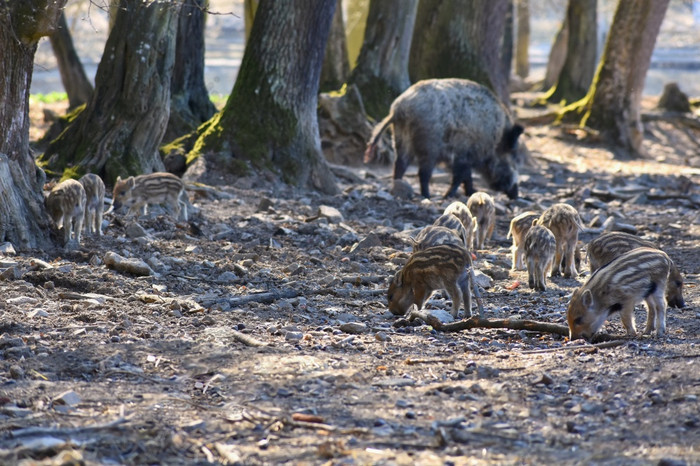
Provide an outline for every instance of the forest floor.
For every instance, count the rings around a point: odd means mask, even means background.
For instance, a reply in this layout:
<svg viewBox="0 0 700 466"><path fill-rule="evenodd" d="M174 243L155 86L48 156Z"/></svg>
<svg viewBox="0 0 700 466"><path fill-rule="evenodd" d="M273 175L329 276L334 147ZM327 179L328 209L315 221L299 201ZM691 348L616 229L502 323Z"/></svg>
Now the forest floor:
<svg viewBox="0 0 700 466"><path fill-rule="evenodd" d="M647 122L644 161L619 161L591 135L572 128L529 125L523 139L537 164L521 172L521 200L509 201L499 193L495 237L476 253L475 267L493 279L484 291L485 317L528 319L563 324L570 294L590 273L584 256L577 279L549 278L546 293L528 290L526 272L510 272L510 241L505 238L511 217L525 210L541 210L556 202L573 202L588 228L580 237L581 250L610 215L661 246L684 272L686 308L669 310L667 336L624 338L617 347L603 348L555 335L531 331L481 328L444 333L420 322L402 327L386 308L386 284L411 252L410 236L439 216L447 202L394 199L390 194L390 168L355 168L339 179L343 194L331 196L290 188L267 176L233 180L211 176L211 186L189 190L196 211L187 222L176 222L162 210L134 221L110 214L103 238L86 237L79 248L0 254L0 464L79 464L353 464L533 464L664 465L700 464L700 166L698 130L676 119ZM104 266L107 252L144 260L156 273L135 277ZM434 194L446 191L449 174L436 173L431 184ZM449 310L449 301L439 293L425 306L432 310ZM619 317L614 315L603 327L605 333L623 335ZM44 130L39 108L33 116L32 140ZM638 305L635 318L641 328L646 314ZM415 168L405 179L417 190Z"/></svg>

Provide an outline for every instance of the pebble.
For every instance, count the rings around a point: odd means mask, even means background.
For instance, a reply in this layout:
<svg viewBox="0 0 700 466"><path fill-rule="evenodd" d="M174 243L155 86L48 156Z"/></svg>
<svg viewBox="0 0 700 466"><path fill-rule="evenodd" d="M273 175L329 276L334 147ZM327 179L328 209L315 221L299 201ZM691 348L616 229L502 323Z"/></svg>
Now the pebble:
<svg viewBox="0 0 700 466"><path fill-rule="evenodd" d="M285 339L286 341L295 342L302 340L304 336L302 332L301 332L290 331L285 334Z"/></svg>
<svg viewBox="0 0 700 466"><path fill-rule="evenodd" d="M348 322L343 324L339 328L345 333L351 334L355 335L365 333L369 330L366 324L358 322Z"/></svg>
<svg viewBox="0 0 700 466"><path fill-rule="evenodd" d="M21 366L17 365L11 365L9 369L10 376L14 379L20 379L24 378L25 374L24 370Z"/></svg>

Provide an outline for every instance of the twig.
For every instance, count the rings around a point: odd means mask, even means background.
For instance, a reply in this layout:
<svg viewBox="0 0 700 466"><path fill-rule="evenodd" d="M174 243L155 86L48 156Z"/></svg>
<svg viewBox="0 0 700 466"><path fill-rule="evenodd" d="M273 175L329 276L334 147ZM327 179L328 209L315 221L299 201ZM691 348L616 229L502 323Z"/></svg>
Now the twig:
<svg viewBox="0 0 700 466"><path fill-rule="evenodd" d="M515 330L524 330L549 333L564 336L569 336L569 327L561 325L530 320L510 319L486 319L475 316L465 320L446 324L442 322L435 316L425 313L427 312L412 310L408 316L408 320L419 318L426 322L436 330L446 332L455 332L463 330L478 328L503 328Z"/></svg>
<svg viewBox="0 0 700 466"><path fill-rule="evenodd" d="M66 436L86 433L100 430L111 429L127 422L127 418L122 417L113 421L102 424L97 424L72 428L33 427L31 427L20 429L10 432L10 435L14 438L45 435L62 436Z"/></svg>
<svg viewBox="0 0 700 466"><path fill-rule="evenodd" d="M436 364L443 363L447 364L456 362L453 358L426 359L418 359L408 358L403 362L408 365L429 364Z"/></svg>
<svg viewBox="0 0 700 466"><path fill-rule="evenodd" d="M229 300L229 304L233 307L239 306L253 302L268 304L281 299L287 299L299 296L303 294L303 290L293 290L289 289L285 290L259 293L233 298Z"/></svg>
<svg viewBox="0 0 700 466"><path fill-rule="evenodd" d="M628 340L614 340L591 344L585 344L542 349L523 351L522 354L537 354L570 350L592 349L593 348L600 349L616 347L621 346L630 341Z"/></svg>
<svg viewBox="0 0 700 466"><path fill-rule="evenodd" d="M246 346L257 347L267 346L267 344L249 335L247 335L235 330L230 330L232 336L235 340L240 342L246 345Z"/></svg>

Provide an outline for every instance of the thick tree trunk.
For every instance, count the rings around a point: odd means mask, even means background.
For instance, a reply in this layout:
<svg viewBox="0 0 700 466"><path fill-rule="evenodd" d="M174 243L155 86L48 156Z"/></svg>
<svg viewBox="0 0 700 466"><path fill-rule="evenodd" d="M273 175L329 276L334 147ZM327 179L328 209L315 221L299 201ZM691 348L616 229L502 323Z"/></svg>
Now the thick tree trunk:
<svg viewBox="0 0 700 466"><path fill-rule="evenodd" d="M356 84L361 93L365 109L369 115L379 120L388 114L390 106L394 99L411 85L408 73L408 64L413 28L416 16L418 0L371 0L369 9L364 41L357 64L348 82Z"/></svg>
<svg viewBox="0 0 700 466"><path fill-rule="evenodd" d="M568 15L566 15L554 39L548 58L543 87L543 90L548 90L557 83L560 74L566 60L569 32Z"/></svg>
<svg viewBox="0 0 700 466"><path fill-rule="evenodd" d="M348 52L348 56L351 70L356 66L360 51L364 41L366 27L370 0L346 0L347 14L346 32Z"/></svg>
<svg viewBox="0 0 700 466"><path fill-rule="evenodd" d="M210 99L204 80L204 58L205 44L204 40L205 10L209 0L184 0L180 11L176 44L175 59L171 82L171 101L169 122L163 140L170 141L178 137L191 132L214 115L216 109Z"/></svg>
<svg viewBox="0 0 700 466"><path fill-rule="evenodd" d="M51 45L56 58L63 85L68 97L69 103L69 111L88 102L93 92L93 87L84 70L74 46L64 13L60 15L57 31L49 36Z"/></svg>
<svg viewBox="0 0 700 466"><path fill-rule="evenodd" d="M273 0L261 0L237 78L231 94L224 108L207 123L188 158L192 160L201 155L213 163L223 159L230 171L246 171L249 162L259 168L276 170L286 182L296 185L311 185L324 192L337 193L335 180L321 152L317 115L317 94L323 55L335 7L336 0L298 0L294 2L277 2Z"/></svg>
<svg viewBox="0 0 700 466"><path fill-rule="evenodd" d="M413 81L431 78L459 77L473 80L490 88L506 103L508 102L508 85L509 77L504 71L502 56L504 48L503 44L506 21L510 0L494 0L474 2L469 0L422 0L419 4L409 62L409 73Z"/></svg>
<svg viewBox="0 0 700 466"><path fill-rule="evenodd" d="M326 92L339 89L347 80L349 73L349 64L345 31L345 25L343 17L342 0L336 0L336 6L326 47L321 73L320 83L319 87L321 92Z"/></svg>
<svg viewBox="0 0 700 466"><path fill-rule="evenodd" d="M131 175L163 170L163 164L157 150L165 131L169 116L171 76L174 63L177 23L180 4L155 2L145 4L139 0L122 0L96 75L96 88L88 105L58 138L51 143L40 159L40 163L47 169L59 173L68 170L72 177L89 172L100 174L108 185L119 176Z"/></svg>
<svg viewBox="0 0 700 466"><path fill-rule="evenodd" d="M10 241L16 249L49 248L51 244L49 237L50 221L45 209L42 191L45 178L43 171L37 168L29 149L29 96L34 57L39 39L53 33L66 0L14 0L0 3L0 135L0 223L0 241Z"/></svg>
<svg viewBox="0 0 700 466"><path fill-rule="evenodd" d="M580 123L599 130L604 137L613 143L619 153L629 156L640 155L643 131L640 115L640 103L646 75L657 36L670 0L640 0L619 2L598 70L586 97L565 109L564 114L575 112L582 115Z"/></svg>
<svg viewBox="0 0 700 466"><path fill-rule="evenodd" d="M516 0L517 15L517 34L515 60L516 74L522 78L527 78L529 74L529 53L530 29L529 0Z"/></svg>
<svg viewBox="0 0 700 466"><path fill-rule="evenodd" d="M549 101L558 102L562 101L569 102L581 99L585 96L592 81L595 70L597 47L597 0L569 0L567 11L567 21L569 29L566 58L557 83L548 93L546 97Z"/></svg>

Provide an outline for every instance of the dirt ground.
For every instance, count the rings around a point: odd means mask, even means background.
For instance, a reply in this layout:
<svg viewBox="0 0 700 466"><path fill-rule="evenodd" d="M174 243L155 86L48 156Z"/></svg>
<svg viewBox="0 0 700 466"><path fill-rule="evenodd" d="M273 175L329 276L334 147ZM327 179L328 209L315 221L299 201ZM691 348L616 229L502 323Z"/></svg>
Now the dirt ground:
<svg viewBox="0 0 700 466"><path fill-rule="evenodd" d="M211 186L189 189L196 211L187 222L176 222L162 209L135 221L108 214L104 238L86 238L79 248L0 255L0 464L528 464L667 465L700 464L700 288L700 162L697 131L680 122L654 121L646 124L646 161L619 162L590 135L572 129L530 125L523 139L538 166L523 169L520 200L510 201L499 193L496 233L485 249L476 252L475 267L493 279L484 296L486 318L517 318L564 324L568 297L590 274L584 259L577 279L552 278L545 293L528 290L526 272L510 272L510 241L505 238L511 217L526 210L541 210L556 202L572 202L588 228L580 237L582 250L609 216L663 247L684 274L686 308L669 310L666 337L641 336L607 349L545 333L500 329L440 332L423 323L401 327L386 308L386 282L403 265L411 250L410 236L439 216L447 202L394 199L390 194L390 169L353 169L339 179L344 192L334 197L290 188L266 176L232 181L209 176ZM107 252L145 261L155 273L138 277L104 266ZM431 185L435 194L446 191L449 174L437 173ZM432 310L449 309L449 301L439 293L425 306ZM602 328L607 334L624 334L618 315ZM640 328L646 313L640 304L635 315ZM417 191L415 168L406 178ZM33 139L43 130L40 124L33 126Z"/></svg>

